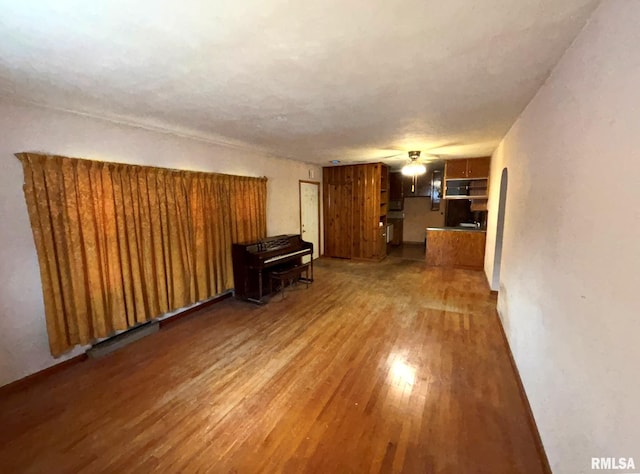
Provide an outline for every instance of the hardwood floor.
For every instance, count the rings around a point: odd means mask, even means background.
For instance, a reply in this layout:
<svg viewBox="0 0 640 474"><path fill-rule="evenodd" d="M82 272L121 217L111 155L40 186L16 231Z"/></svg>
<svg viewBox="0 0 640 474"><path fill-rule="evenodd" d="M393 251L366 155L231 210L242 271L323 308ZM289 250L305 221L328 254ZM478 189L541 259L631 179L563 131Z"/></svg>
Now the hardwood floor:
<svg viewBox="0 0 640 474"><path fill-rule="evenodd" d="M228 299L102 359L86 361L59 372L21 392L9 394L0 399L0 473L192 472L253 473L257 472L320 473L401 472L412 473L544 473L495 314L495 298L489 295L481 272L426 267L424 263L388 258L380 264L320 259L315 266L315 283L288 292L283 302L278 294L269 304L260 307Z"/></svg>
<svg viewBox="0 0 640 474"><path fill-rule="evenodd" d="M393 258L400 258L408 260L413 260L423 262L425 261L425 243L411 243L405 242L398 246L391 246L388 251L388 257Z"/></svg>

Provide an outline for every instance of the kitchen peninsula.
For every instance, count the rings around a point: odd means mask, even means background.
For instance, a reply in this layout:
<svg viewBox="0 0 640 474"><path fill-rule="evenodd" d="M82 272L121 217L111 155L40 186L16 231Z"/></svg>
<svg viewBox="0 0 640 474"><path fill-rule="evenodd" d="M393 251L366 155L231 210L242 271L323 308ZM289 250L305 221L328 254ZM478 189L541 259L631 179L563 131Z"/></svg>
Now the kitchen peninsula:
<svg viewBox="0 0 640 474"><path fill-rule="evenodd" d="M482 229L463 227L428 227L426 230L426 264L434 266L447 266L460 268L475 269L482 270L484 263L484 259L486 236L486 230Z"/></svg>
<svg viewBox="0 0 640 474"><path fill-rule="evenodd" d="M479 270L483 268L486 238L486 220L489 183L490 157L448 160L445 162L444 185L444 198L447 204L447 215L444 227L426 227L426 264L436 266L447 266Z"/></svg>

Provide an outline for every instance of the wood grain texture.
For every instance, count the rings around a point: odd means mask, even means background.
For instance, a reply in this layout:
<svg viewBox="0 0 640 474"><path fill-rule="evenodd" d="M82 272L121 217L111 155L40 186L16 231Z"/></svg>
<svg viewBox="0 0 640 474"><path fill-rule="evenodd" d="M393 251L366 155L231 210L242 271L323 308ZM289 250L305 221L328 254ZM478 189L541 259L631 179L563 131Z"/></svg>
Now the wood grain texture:
<svg viewBox="0 0 640 474"><path fill-rule="evenodd" d="M115 472L355 473L370 472L443 473L544 473L495 313L495 299L487 294L482 272L432 267L395 258L376 263L322 259L316 263L316 282L307 289L293 290L283 302L278 297L263 307L228 299L106 357L70 367L23 391L0 398L0 472L110 473Z"/></svg>
<svg viewBox="0 0 640 474"><path fill-rule="evenodd" d="M482 232L437 230L427 230L427 239L426 262L428 265L439 266L447 266L481 270L484 265L484 257L486 237L486 233Z"/></svg>
<svg viewBox="0 0 640 474"><path fill-rule="evenodd" d="M454 160L447 160L445 163L445 179L452 179L467 178L467 159L456 159Z"/></svg>
<svg viewBox="0 0 640 474"><path fill-rule="evenodd" d="M323 168L325 241L324 256L372 260L378 260L386 256L386 243L380 229L379 223L386 215L386 204L388 200L388 191L382 192L382 184L386 184L388 168L380 162L371 164L353 165Z"/></svg>
<svg viewBox="0 0 640 474"><path fill-rule="evenodd" d="M324 255L341 258L351 258L352 254L353 226L352 227L353 217L352 213L353 205L353 166L343 166L341 167L331 167L323 168L323 200L324 222Z"/></svg>
<svg viewBox="0 0 640 474"><path fill-rule="evenodd" d="M491 157L483 157L481 158L467 159L467 178L488 178L490 174L490 165Z"/></svg>
<svg viewBox="0 0 640 474"><path fill-rule="evenodd" d="M491 157L484 157L480 158L459 159L449 160L445 161L445 172L444 176L445 180L450 179L460 179L467 178L471 179L482 178L488 178L490 173L490 165Z"/></svg>

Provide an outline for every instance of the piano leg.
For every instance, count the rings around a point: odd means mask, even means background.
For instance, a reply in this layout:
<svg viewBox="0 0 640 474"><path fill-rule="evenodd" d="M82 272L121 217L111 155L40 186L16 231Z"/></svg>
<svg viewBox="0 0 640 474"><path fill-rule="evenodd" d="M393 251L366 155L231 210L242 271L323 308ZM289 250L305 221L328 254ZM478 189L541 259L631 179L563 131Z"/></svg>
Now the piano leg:
<svg viewBox="0 0 640 474"><path fill-rule="evenodd" d="M266 303L263 300L263 274L262 270L258 270L258 283L259 299L249 298L247 299L252 302L261 305Z"/></svg>
<svg viewBox="0 0 640 474"><path fill-rule="evenodd" d="M263 274L262 270L259 270L258 273L259 298L257 299L249 297L246 298L247 301L257 304L262 305L266 303L263 299Z"/></svg>
<svg viewBox="0 0 640 474"><path fill-rule="evenodd" d="M309 276L309 272L307 272L307 274L305 278L300 278L300 280L306 283L312 283L313 281L313 257L312 255L311 259L308 264L310 268L311 272L311 276Z"/></svg>

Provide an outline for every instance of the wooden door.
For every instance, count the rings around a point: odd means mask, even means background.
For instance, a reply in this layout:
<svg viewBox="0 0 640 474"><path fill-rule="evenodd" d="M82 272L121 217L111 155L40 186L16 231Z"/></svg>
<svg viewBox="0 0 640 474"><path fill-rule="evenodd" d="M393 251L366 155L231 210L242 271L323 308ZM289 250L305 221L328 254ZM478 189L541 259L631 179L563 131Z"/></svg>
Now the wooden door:
<svg viewBox="0 0 640 474"><path fill-rule="evenodd" d="M313 244L313 255L310 257L307 256L303 257L303 263L307 263L311 258L315 259L319 257L320 231L320 205L319 200L320 196L319 183L315 182L300 180L299 185L300 217L300 231L303 240Z"/></svg>
<svg viewBox="0 0 640 474"><path fill-rule="evenodd" d="M467 170L467 178L488 178L490 171L490 157L480 158L468 159Z"/></svg>
<svg viewBox="0 0 640 474"><path fill-rule="evenodd" d="M467 177L467 159L457 159L455 160L447 160L445 164L445 179L458 179Z"/></svg>

